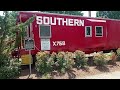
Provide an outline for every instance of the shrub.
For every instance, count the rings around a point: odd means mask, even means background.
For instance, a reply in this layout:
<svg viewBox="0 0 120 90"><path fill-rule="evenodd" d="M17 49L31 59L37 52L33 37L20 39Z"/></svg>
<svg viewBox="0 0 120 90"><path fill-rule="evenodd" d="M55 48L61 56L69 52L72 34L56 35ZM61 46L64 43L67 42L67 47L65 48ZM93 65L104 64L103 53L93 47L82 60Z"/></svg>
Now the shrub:
<svg viewBox="0 0 120 90"><path fill-rule="evenodd" d="M111 52L105 55L105 59L107 59L109 64L116 64L117 56L115 53L116 52L111 51Z"/></svg>
<svg viewBox="0 0 120 90"><path fill-rule="evenodd" d="M43 75L41 79L53 79L53 77L51 76L52 75L47 73Z"/></svg>
<svg viewBox="0 0 120 90"><path fill-rule="evenodd" d="M65 68L69 70L70 69L72 68L75 63L74 60L74 56L72 52L66 52L65 54L65 58L66 64Z"/></svg>
<svg viewBox="0 0 120 90"><path fill-rule="evenodd" d="M1 67L0 70L0 79L12 79L19 75L20 73L20 71L18 67L16 66L17 67L13 66L8 66L10 67L5 66L3 67Z"/></svg>
<svg viewBox="0 0 120 90"><path fill-rule="evenodd" d="M20 74L20 70L22 70L20 68L21 64L18 59L18 62L17 59L10 59L7 55L3 54L1 55L0 56L0 79L10 79L14 78Z"/></svg>
<svg viewBox="0 0 120 90"><path fill-rule="evenodd" d="M7 66L9 66L9 62L10 64L8 56L4 54L0 54L0 67Z"/></svg>
<svg viewBox="0 0 120 90"><path fill-rule="evenodd" d="M86 66L87 66L87 62L88 60L89 59L85 58L85 53L83 51L77 50L74 52L75 56L75 66L78 68L82 68Z"/></svg>
<svg viewBox="0 0 120 90"><path fill-rule="evenodd" d="M57 60L56 65L58 68L58 69L61 73L65 73L66 70L70 70L73 66L75 63L74 64L73 53L71 52L65 52L67 53L63 52L59 52L57 55Z"/></svg>
<svg viewBox="0 0 120 90"><path fill-rule="evenodd" d="M35 64L36 68L37 71L43 74L46 73L51 72L53 69L54 59L53 55L51 56L50 57L50 53L46 51L42 52L38 52L36 56L37 58L37 60Z"/></svg>
<svg viewBox="0 0 120 90"><path fill-rule="evenodd" d="M65 58L65 52L60 52L58 53L56 59L57 57L57 62L55 63L58 68L59 71L63 73L65 73L65 67L66 63Z"/></svg>
<svg viewBox="0 0 120 90"><path fill-rule="evenodd" d="M120 49L119 47L116 51L117 55L117 60L120 61Z"/></svg>
<svg viewBox="0 0 120 90"><path fill-rule="evenodd" d="M120 56L120 49L119 47L116 51L118 56Z"/></svg>
<svg viewBox="0 0 120 90"><path fill-rule="evenodd" d="M93 58L94 62L97 66L103 66L107 64L107 60L105 60L105 57L103 53L96 53Z"/></svg>

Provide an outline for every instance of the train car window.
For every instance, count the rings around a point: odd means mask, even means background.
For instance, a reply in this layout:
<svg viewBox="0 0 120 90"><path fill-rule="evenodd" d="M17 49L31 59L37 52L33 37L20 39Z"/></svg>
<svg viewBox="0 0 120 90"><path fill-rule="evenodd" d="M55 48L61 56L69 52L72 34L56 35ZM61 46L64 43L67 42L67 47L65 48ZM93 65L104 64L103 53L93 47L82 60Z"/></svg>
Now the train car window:
<svg viewBox="0 0 120 90"><path fill-rule="evenodd" d="M49 25L40 25L40 38L50 38L51 36L51 26Z"/></svg>
<svg viewBox="0 0 120 90"><path fill-rule="evenodd" d="M85 37L92 37L92 26L86 26L85 29Z"/></svg>
<svg viewBox="0 0 120 90"><path fill-rule="evenodd" d="M103 36L103 26L96 26L95 30L96 32L96 37L98 37L101 36L99 37Z"/></svg>

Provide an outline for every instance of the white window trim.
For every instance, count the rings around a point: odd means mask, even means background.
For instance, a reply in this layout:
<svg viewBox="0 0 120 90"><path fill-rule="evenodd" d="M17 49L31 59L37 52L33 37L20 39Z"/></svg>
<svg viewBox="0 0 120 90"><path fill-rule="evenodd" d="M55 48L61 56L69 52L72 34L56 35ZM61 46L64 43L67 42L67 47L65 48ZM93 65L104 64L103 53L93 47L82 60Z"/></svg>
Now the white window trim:
<svg viewBox="0 0 120 90"><path fill-rule="evenodd" d="M92 26L85 26L85 37L92 37ZM87 27L90 27L90 35L87 35Z"/></svg>
<svg viewBox="0 0 120 90"><path fill-rule="evenodd" d="M95 37L103 37L103 26L95 26ZM96 27L102 27L102 36L96 36Z"/></svg>
<svg viewBox="0 0 120 90"><path fill-rule="evenodd" d="M40 38L51 38L51 25L39 25L39 36ZM43 36L41 37L40 34L40 26L50 26L50 36Z"/></svg>

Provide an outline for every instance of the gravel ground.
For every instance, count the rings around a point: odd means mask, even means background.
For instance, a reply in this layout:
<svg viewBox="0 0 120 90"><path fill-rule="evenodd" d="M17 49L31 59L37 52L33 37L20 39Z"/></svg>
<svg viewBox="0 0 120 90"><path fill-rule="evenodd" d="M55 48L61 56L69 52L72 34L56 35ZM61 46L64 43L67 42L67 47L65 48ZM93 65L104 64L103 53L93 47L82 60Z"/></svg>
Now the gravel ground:
<svg viewBox="0 0 120 90"><path fill-rule="evenodd" d="M114 72L105 73L101 74L95 75L83 77L78 77L75 79L120 79L120 71L116 71Z"/></svg>

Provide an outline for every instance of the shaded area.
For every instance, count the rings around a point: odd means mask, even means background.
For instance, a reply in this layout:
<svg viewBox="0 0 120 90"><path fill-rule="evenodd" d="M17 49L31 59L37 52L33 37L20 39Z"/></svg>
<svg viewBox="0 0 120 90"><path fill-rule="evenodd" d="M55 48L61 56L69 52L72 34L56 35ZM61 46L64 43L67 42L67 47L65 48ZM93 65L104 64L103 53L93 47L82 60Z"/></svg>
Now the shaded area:
<svg viewBox="0 0 120 90"><path fill-rule="evenodd" d="M105 66L98 66L95 68L102 72L110 72L109 68Z"/></svg>
<svg viewBox="0 0 120 90"><path fill-rule="evenodd" d="M72 72L76 72L73 70L68 70L67 72L69 80L70 79L75 79L76 77L76 75Z"/></svg>

